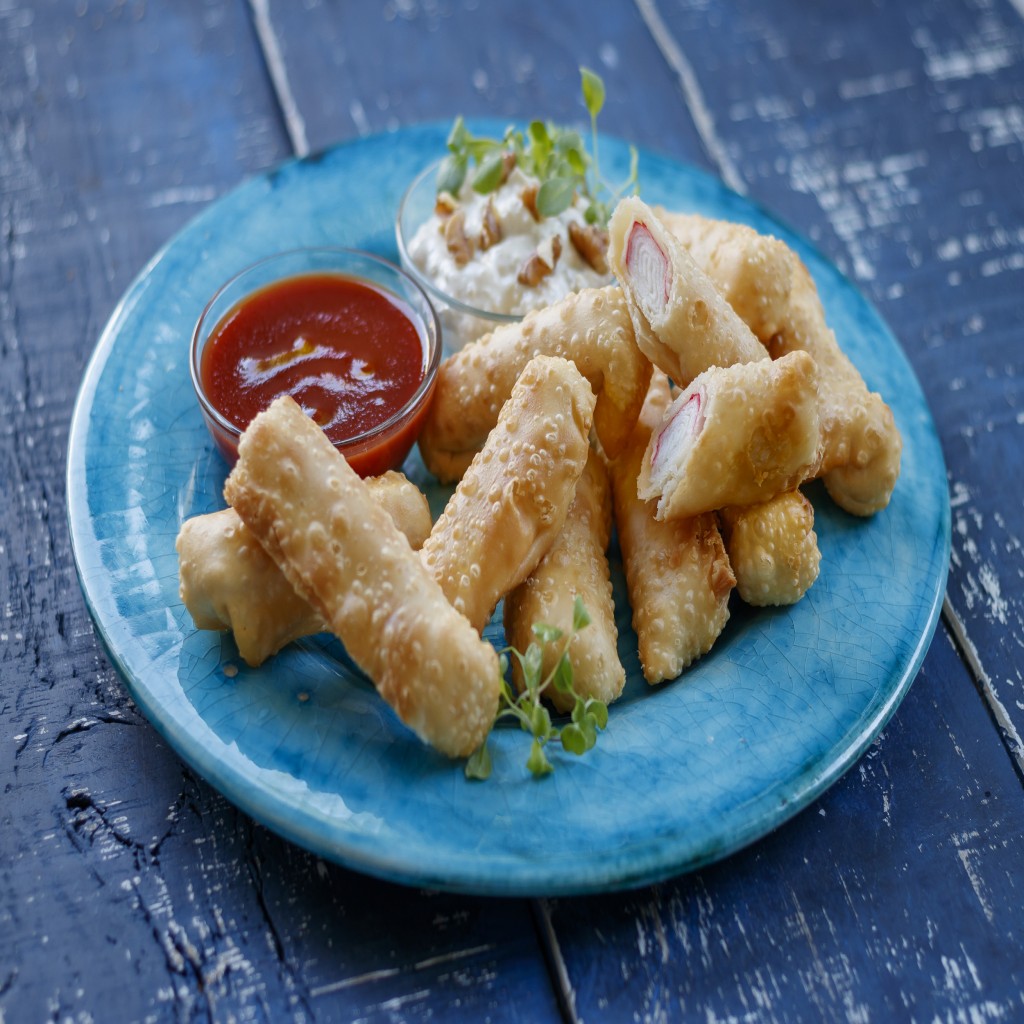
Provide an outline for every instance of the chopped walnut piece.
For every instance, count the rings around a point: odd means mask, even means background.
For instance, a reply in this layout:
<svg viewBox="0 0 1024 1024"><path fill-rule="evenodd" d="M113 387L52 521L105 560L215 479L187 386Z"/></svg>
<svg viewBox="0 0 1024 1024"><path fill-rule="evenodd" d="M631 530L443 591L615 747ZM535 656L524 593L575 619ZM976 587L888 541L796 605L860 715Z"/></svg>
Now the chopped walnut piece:
<svg viewBox="0 0 1024 1024"><path fill-rule="evenodd" d="M493 206L493 198L489 198L483 214L479 242L480 249L484 250L501 241L503 235L501 225Z"/></svg>
<svg viewBox="0 0 1024 1024"><path fill-rule="evenodd" d="M473 252L472 245L465 232L465 210L460 208L451 215L446 222L444 231L446 246L458 266L463 266L471 260Z"/></svg>
<svg viewBox="0 0 1024 1024"><path fill-rule="evenodd" d="M520 284L531 287L536 286L545 277L551 274L561 254L561 240L559 235L553 235L545 242L540 245L537 249L523 264L518 272L517 279Z"/></svg>
<svg viewBox="0 0 1024 1024"><path fill-rule="evenodd" d="M445 219L455 212L458 207L458 202L450 192L442 191L436 195L434 211L440 218Z"/></svg>
<svg viewBox="0 0 1024 1024"><path fill-rule="evenodd" d="M537 208L537 198L539 190L539 186L535 183L525 188L521 194L521 199L525 207L533 219L537 222L541 221L541 216Z"/></svg>
<svg viewBox="0 0 1024 1024"><path fill-rule="evenodd" d="M571 221L568 226L568 232L571 243L584 261L597 273L606 274L610 271L607 259L607 252L609 240L608 232L594 225L583 225Z"/></svg>

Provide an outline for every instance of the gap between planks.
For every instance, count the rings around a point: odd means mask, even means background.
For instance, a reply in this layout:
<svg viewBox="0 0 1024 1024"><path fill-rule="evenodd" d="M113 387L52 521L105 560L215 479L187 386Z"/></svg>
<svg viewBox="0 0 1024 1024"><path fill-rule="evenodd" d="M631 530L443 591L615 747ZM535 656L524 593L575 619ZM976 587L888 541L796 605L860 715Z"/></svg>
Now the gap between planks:
<svg viewBox="0 0 1024 1024"><path fill-rule="evenodd" d="M295 156L299 158L307 156L310 150L306 133L306 126L292 91L280 45L269 13L269 0L248 0L253 19L253 23L260 49L282 121Z"/></svg>

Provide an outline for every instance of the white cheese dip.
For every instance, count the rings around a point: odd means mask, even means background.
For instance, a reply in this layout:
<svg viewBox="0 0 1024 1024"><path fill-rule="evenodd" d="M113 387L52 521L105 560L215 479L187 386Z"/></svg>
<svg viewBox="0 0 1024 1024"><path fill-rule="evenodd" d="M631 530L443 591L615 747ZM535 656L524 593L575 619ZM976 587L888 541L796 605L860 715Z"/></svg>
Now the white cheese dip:
<svg viewBox="0 0 1024 1024"><path fill-rule="evenodd" d="M464 232L471 249L470 259L460 264L446 242L445 229L450 215L433 214L417 231L408 246L409 256L417 268L438 290L467 305L491 312L519 315L556 302L570 292L589 287L599 287L608 283L611 275L594 270L572 244L568 232L570 221L587 228L583 213L587 202L579 200L560 214L535 220L522 196L538 186L537 180L514 167L504 183L488 195L479 195L466 179L457 197L458 207L464 211ZM455 349L495 327L493 322L461 316L456 323L443 316L461 337L455 338L447 331L446 346ZM539 251L549 264L554 236L559 237L560 253L551 272L532 285L519 281L520 269ZM501 239L485 248L479 243L489 202L500 228Z"/></svg>

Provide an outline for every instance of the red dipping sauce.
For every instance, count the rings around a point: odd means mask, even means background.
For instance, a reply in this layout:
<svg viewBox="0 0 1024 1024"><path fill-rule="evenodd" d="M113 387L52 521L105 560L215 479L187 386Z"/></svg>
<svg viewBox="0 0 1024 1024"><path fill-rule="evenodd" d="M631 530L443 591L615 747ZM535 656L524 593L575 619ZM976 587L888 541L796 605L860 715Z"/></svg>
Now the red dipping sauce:
<svg viewBox="0 0 1024 1024"><path fill-rule="evenodd" d="M227 311L212 329L199 359L199 378L207 400L224 418L241 430L277 397L290 394L345 455L354 469L362 475L376 475L401 464L418 435L429 404L427 399L408 409L426 377L429 368L428 341L413 311L403 300L368 281L333 272L315 271L279 279L245 296ZM231 462L238 454L234 445L225 452ZM359 443L360 436L378 430L378 435ZM397 416L394 432L382 427ZM214 433L223 451L222 439Z"/></svg>

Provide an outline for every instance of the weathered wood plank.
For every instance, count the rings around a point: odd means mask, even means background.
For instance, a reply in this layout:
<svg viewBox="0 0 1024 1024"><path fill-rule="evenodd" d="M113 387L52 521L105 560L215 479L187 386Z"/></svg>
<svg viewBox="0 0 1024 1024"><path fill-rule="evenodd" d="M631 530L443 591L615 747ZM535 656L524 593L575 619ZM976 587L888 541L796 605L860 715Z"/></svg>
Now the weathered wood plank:
<svg viewBox="0 0 1024 1024"><path fill-rule="evenodd" d="M245 175L288 157L290 150L247 6L239 0L201 4L0 1L0 676L0 1020L416 1020L439 1014L454 1019L554 1020L557 1008L526 902L496 903L401 890L330 867L254 825L183 766L136 711L98 644L77 584L63 508L68 421L85 362L107 317L134 275L179 226Z"/></svg>
<svg viewBox="0 0 1024 1024"><path fill-rule="evenodd" d="M767 838L712 868L633 894L553 902L551 915L580 1020L749 1020L757 1022L915 1020L1012 1020L1024 1012L1024 935L1018 913L1024 882L1024 815L1018 779L1002 748L991 740L986 712L948 636L940 630L921 673L899 711L861 762L821 799Z"/></svg>
<svg viewBox="0 0 1024 1024"><path fill-rule="evenodd" d="M1023 356L1014 340L1024 315L1024 191L1020 187L1024 116L1020 102L1024 69L1024 24L1019 6L1006 1L868 5L846 2L814 6L783 0L767 6L754 2L655 4L645 0L639 6L659 18L670 47L685 55L709 110L709 146L723 155L720 170L813 239L874 299L909 354L929 398L947 460L954 518L953 561L948 593L952 620L1015 757L1024 765L1024 687L1018 666L1024 622L1024 532L1019 465Z"/></svg>
<svg viewBox="0 0 1024 1024"><path fill-rule="evenodd" d="M578 66L593 66L605 79L607 98L600 120L601 130L629 138L637 144L707 164L699 138L672 76L637 11L630 3L541 5L500 0L478 3L431 4L380 2L339 6L320 3L298 5L284 0L258 0L253 6L266 11L268 29L281 56L287 93L294 99L309 146L315 150L343 138L385 130L417 121L453 119L459 113L469 117L547 118L564 123L586 123L587 115L580 98Z"/></svg>

